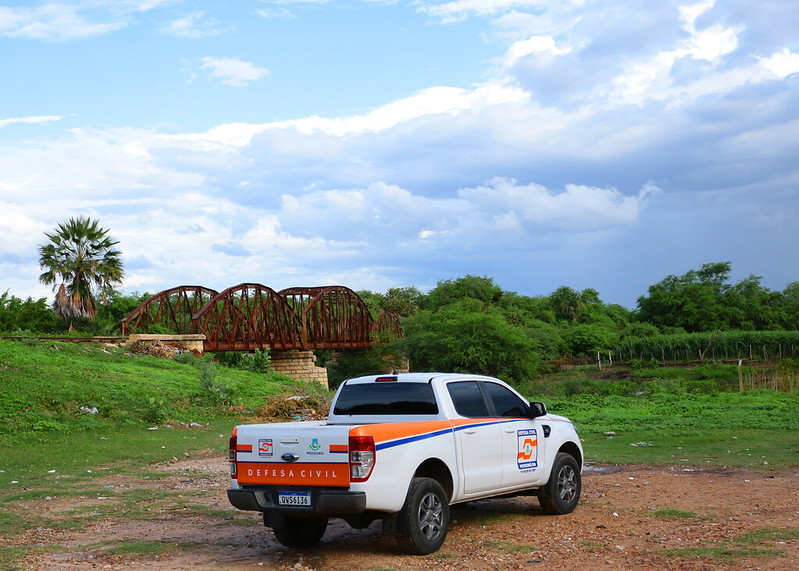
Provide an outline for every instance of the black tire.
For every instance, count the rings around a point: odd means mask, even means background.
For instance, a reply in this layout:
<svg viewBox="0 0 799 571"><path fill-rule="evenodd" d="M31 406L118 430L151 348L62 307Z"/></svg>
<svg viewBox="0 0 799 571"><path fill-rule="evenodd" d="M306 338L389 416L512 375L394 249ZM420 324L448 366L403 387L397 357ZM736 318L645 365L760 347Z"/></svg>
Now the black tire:
<svg viewBox="0 0 799 571"><path fill-rule="evenodd" d="M539 496L539 501L544 512L550 515L561 515L571 513L576 507L579 501L581 490L581 477L579 465L575 458L567 453L558 453L555 460L549 480Z"/></svg>
<svg viewBox="0 0 799 571"><path fill-rule="evenodd" d="M424 555L437 551L445 541L448 529L450 513L448 496L438 481L430 478L414 478L409 490L405 503L397 518L399 534L396 539L401 548L411 554Z"/></svg>
<svg viewBox="0 0 799 571"><path fill-rule="evenodd" d="M324 534L328 523L328 518L304 518L287 516L285 519L285 525L273 528L273 532L280 543L287 547L294 549L306 549L312 547L317 544Z"/></svg>

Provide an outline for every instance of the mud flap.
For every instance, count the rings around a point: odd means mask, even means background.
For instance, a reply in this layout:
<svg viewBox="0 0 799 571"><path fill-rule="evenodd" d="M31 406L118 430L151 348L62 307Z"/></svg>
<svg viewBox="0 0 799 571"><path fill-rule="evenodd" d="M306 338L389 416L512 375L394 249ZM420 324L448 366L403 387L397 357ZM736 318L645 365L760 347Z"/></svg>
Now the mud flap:
<svg viewBox="0 0 799 571"><path fill-rule="evenodd" d="M286 528L286 517L284 514L277 512L268 512L264 511L263 514L264 524L265 526L273 529L278 528Z"/></svg>
<svg viewBox="0 0 799 571"><path fill-rule="evenodd" d="M398 528L398 518L396 513L388 515L382 519L382 534L385 536L397 536L400 532Z"/></svg>

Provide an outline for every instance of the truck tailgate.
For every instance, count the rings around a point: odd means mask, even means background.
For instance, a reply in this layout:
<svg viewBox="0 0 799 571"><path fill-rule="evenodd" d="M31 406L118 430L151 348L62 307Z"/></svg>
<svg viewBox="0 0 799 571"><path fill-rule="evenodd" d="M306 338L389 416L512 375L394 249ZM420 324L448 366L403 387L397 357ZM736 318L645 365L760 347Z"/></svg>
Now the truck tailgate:
<svg viewBox="0 0 799 571"><path fill-rule="evenodd" d="M237 430L236 450L237 480L240 485L263 485L349 487L348 445L350 427L325 425L324 421L312 422L280 423L239 426Z"/></svg>

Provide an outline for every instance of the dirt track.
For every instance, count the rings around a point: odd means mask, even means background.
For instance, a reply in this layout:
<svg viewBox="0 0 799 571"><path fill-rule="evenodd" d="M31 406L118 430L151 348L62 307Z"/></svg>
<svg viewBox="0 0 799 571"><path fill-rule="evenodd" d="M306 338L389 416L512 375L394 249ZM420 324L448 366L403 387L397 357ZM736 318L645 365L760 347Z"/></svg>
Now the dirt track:
<svg viewBox="0 0 799 571"><path fill-rule="evenodd" d="M574 514L558 517L544 516L535 498L482 501L453 508L449 537L440 552L426 557L410 557L399 552L393 539L381 537L379 521L364 530L353 530L342 522L333 520L319 546L302 554L282 547L255 514L231 509L226 499L227 465L223 458L192 458L155 468L169 475L157 481L120 476L106 477L83 496L21 503L11 509L25 509L54 521L78 520L86 522L79 530L42 527L13 538L5 538L3 543L32 546L23 568L72 569L104 568L201 569L243 568L363 570L372 569L575 569L579 568L674 569L795 569L799 554L799 469L788 472L752 472L739 470L641 466L591 468L584 473L582 500ZM153 552L130 554L111 549L135 540L155 547ZM124 497L146 497L152 493L153 502L114 504Z"/></svg>

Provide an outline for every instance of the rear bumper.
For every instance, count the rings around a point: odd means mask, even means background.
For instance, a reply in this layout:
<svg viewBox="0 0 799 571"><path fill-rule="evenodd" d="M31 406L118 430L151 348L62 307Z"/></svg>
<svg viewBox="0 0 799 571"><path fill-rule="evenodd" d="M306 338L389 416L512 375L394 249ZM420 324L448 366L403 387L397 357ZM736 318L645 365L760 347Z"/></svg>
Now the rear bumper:
<svg viewBox="0 0 799 571"><path fill-rule="evenodd" d="M327 489L311 490L312 500L312 505L308 507L294 506L284 506L277 503L277 488L267 487L254 487L251 488L228 489L227 493L230 503L238 509L244 510L279 513L290 515L345 516L363 513L366 508L366 492L354 492L344 489Z"/></svg>

